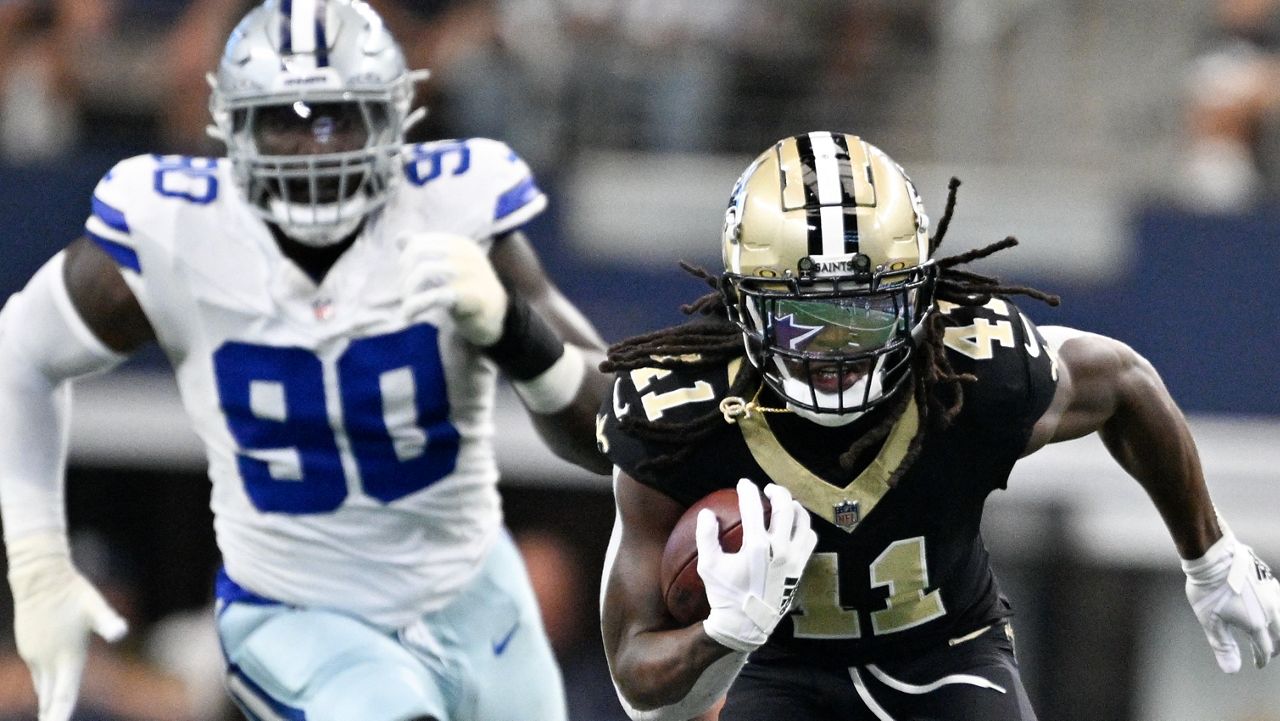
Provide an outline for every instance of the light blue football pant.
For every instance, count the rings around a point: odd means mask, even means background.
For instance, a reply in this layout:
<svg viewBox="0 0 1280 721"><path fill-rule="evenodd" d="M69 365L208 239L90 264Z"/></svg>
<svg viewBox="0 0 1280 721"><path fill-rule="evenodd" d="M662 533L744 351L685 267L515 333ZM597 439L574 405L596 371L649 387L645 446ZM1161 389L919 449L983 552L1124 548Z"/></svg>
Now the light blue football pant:
<svg viewBox="0 0 1280 721"><path fill-rule="evenodd" d="M295 608L254 599L221 605L217 625L228 667L227 690L253 721L400 721L430 716L443 721L566 721L566 711L562 679L543 627L521 558L509 536L503 532L485 562L481 574L450 605L395 633L386 633L351 616L323 610Z"/></svg>

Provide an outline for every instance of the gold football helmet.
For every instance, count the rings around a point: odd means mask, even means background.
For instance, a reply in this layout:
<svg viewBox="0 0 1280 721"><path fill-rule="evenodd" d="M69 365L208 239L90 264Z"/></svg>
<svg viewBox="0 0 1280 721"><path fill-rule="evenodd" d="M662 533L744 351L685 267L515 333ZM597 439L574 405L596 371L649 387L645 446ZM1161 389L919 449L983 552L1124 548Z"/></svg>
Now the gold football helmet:
<svg viewBox="0 0 1280 721"><path fill-rule="evenodd" d="M783 139L755 159L737 181L726 214L722 243L724 270L722 287L731 319L741 328L750 359L761 371L766 382L796 411L824 425L846 424L895 393L909 376L909 361L933 304L934 265L929 256L929 222L914 186L901 167L882 151L852 134L813 132Z"/></svg>

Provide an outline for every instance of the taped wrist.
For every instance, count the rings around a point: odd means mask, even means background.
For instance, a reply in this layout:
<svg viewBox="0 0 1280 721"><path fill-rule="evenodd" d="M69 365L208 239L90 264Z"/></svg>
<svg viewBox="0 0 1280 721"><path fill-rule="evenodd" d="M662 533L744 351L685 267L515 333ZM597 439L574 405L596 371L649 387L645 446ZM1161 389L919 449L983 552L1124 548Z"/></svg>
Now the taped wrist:
<svg viewBox="0 0 1280 721"><path fill-rule="evenodd" d="M512 386L527 408L534 413L545 415L557 413L570 406L576 397L586 377L586 367L582 352L574 345L565 345L563 355L545 371L528 381L513 381Z"/></svg>
<svg viewBox="0 0 1280 721"><path fill-rule="evenodd" d="M8 572L10 576L21 575L37 567L47 567L53 564L70 566L70 548L66 533L62 529L25 535L20 537L7 539L5 543L8 561Z"/></svg>
<svg viewBox="0 0 1280 721"><path fill-rule="evenodd" d="M514 293L510 293L501 335L495 343L481 349L511 380L526 381L534 379L552 367L564 354L565 346L557 333L546 320L533 310L525 300Z"/></svg>

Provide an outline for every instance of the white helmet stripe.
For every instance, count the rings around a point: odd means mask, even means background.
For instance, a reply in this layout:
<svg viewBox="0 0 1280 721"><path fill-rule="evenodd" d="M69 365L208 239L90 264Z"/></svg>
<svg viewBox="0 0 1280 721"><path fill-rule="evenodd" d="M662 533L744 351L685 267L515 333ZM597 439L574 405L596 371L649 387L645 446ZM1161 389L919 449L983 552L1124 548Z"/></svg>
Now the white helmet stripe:
<svg viewBox="0 0 1280 721"><path fill-rule="evenodd" d="M293 59L295 63L300 62L314 67L327 65L327 54L324 39L325 31L324 4L323 0L282 0L281 11L284 17L281 46L282 54L300 56ZM324 62L320 62L320 54L326 55Z"/></svg>
<svg viewBox="0 0 1280 721"><path fill-rule="evenodd" d="M840 165L836 157L839 150L830 132L813 132L809 134L812 145L816 173L818 202L822 205L820 212L822 247L822 255L836 255L848 252L845 246L845 211L841 204L844 199Z"/></svg>
<svg viewBox="0 0 1280 721"><path fill-rule="evenodd" d="M823 205L839 205L843 200L842 187L840 181L840 170L836 155L839 150L829 132L814 132L809 134L811 140L817 179L818 202Z"/></svg>

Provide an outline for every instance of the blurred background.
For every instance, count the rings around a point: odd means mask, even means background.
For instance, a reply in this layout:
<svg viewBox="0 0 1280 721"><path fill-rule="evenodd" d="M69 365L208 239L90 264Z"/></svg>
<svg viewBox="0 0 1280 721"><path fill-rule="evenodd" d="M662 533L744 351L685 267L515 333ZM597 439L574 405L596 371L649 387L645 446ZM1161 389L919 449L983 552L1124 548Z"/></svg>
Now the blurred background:
<svg viewBox="0 0 1280 721"><path fill-rule="evenodd" d="M907 167L937 222L952 174L964 181L944 256L1016 234L1023 244L984 263L990 272L1064 296L1061 309L1023 303L1037 323L1069 325L1122 338L1153 361L1191 419L1217 505L1239 534L1274 564L1280 563L1280 375L1274 370L1280 333L1280 86L1280 0L376 0L414 65L434 71L418 98L432 110L415 139L482 136L505 139L532 164L552 206L529 230L550 272L611 342L681 320L677 307L705 289L678 269L677 260L715 266L724 205L734 179L750 159L779 137L820 128L860 133ZM985 532L1006 591L1012 598L1025 679L1044 720L1266 721L1280 719L1280 668L1222 676L1183 597L1177 557L1153 507L1093 440L1051 446L1020 464L1008 491L992 497ZM139 152L218 154L205 135L207 84L226 34L250 4L239 0L0 0L0 294L13 293L46 258L79 233L96 179L119 159ZM78 719L228 720L209 608L211 576L217 565L201 454L158 353L78 385L68 498L77 560L134 622L128 641L93 649ZM527 557L566 676L574 721L621 720L600 649L596 612L600 567L613 514L607 480L566 467L541 448L512 396L505 394L499 418L506 512ZM12 650L7 591L0 612L0 720L34 718L29 678Z"/></svg>

